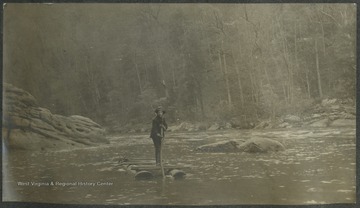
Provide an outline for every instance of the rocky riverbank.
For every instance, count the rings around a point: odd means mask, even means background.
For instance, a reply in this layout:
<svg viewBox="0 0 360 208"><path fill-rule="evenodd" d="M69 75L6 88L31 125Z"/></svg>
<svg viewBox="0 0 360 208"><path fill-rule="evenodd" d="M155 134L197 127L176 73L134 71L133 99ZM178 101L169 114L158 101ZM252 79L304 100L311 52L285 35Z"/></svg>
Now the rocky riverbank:
<svg viewBox="0 0 360 208"><path fill-rule="evenodd" d="M52 114L48 109L38 106L37 100L29 93L10 84L4 83L3 87L4 91L3 98L3 120L2 133L5 145L10 149L35 150L61 149L66 148L75 148L87 146L93 146L109 142L105 137L105 131L101 126L90 119L79 115L67 116Z"/></svg>
<svg viewBox="0 0 360 208"><path fill-rule="evenodd" d="M168 132L185 132L208 131L232 129L269 129L286 128L309 127L355 127L356 114L355 101L351 99L339 100L341 99L323 99L321 102L315 103L305 112L300 115L295 115L289 114L272 120L270 119L259 119L257 122L243 123L235 119L232 119L228 121L216 122L210 122L206 121L198 122L188 122L186 121L173 123L169 123ZM122 126L118 126L109 128L109 132L120 133L141 133L150 132L151 124L150 122L146 124L130 124Z"/></svg>
<svg viewBox="0 0 360 208"><path fill-rule="evenodd" d="M302 127L356 127L356 114L355 101L350 99L341 100L337 99L323 99L322 101L313 105L308 111L301 115L287 115L277 119L273 120L265 120L258 123L255 127L255 129L287 128Z"/></svg>

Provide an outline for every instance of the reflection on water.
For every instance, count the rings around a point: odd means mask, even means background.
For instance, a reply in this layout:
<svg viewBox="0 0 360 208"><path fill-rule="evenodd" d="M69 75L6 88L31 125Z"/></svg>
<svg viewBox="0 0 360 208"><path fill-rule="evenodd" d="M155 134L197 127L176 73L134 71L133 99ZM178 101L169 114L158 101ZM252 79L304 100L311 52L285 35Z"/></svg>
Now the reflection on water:
<svg viewBox="0 0 360 208"><path fill-rule="evenodd" d="M6 192L7 188L3 192L3 201L20 201L67 203L102 204L247 204L307 204L330 203L355 203L355 129L317 129L232 131L191 133L174 133L167 136L163 154L166 161L173 164L190 166L185 180L159 179L148 181L135 181L133 176L124 170L118 163L119 158L124 155L130 158L153 158L153 143L146 135L126 135L110 137L111 145L78 150L37 153L15 152L7 155L3 164L9 175L14 176L4 179L4 187L12 187L14 192ZM201 145L226 139L245 140L252 137L264 137L278 140L286 146L286 150L282 152L263 154L235 153L201 153L193 150ZM19 185L18 182L30 182L30 185ZM32 185L31 182L43 183L43 185Z"/></svg>

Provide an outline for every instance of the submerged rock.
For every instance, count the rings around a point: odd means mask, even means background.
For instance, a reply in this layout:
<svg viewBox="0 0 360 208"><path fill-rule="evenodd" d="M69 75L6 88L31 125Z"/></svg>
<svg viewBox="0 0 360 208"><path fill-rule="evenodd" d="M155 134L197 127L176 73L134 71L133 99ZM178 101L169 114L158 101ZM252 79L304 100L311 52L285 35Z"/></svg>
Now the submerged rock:
<svg viewBox="0 0 360 208"><path fill-rule="evenodd" d="M35 98L29 93L10 84L4 83L3 88L4 88L3 123L2 131L4 136L5 144L12 149L36 150L57 149L72 147L92 146L103 143L108 143L108 141L105 137L105 131L101 126L90 119L79 115L75 115L67 117L61 115L53 114L47 109L39 107Z"/></svg>
<svg viewBox="0 0 360 208"><path fill-rule="evenodd" d="M238 151L238 148L239 144L237 142L233 141L221 141L223 142L219 142L203 145L196 148L196 151L207 152L229 152Z"/></svg>
<svg viewBox="0 0 360 208"><path fill-rule="evenodd" d="M244 152L255 153L274 152L285 150L285 148L283 144L277 141L269 139L263 138L253 138L245 142L239 146L239 150Z"/></svg>

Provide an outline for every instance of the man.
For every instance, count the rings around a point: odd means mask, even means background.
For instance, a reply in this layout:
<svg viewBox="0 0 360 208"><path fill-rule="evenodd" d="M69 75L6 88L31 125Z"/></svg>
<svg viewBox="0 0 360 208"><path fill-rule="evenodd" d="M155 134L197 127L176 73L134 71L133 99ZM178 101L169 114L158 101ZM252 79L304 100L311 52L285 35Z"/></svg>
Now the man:
<svg viewBox="0 0 360 208"><path fill-rule="evenodd" d="M155 148L155 153L156 165L160 165L161 159L161 147L162 141L164 137L164 131L166 131L167 127L168 127L164 117L165 111L163 111L161 106L160 106L155 110L156 116L152 121L152 127L151 131L150 138L152 138Z"/></svg>

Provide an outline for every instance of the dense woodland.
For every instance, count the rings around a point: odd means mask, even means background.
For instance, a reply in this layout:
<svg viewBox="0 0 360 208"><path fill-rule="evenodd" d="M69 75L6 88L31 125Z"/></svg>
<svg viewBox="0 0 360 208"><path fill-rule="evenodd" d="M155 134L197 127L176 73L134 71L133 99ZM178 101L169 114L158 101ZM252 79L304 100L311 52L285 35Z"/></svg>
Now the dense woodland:
<svg viewBox="0 0 360 208"><path fill-rule="evenodd" d="M354 99L356 90L356 6L351 4L78 4L7 4L4 9L4 81L28 91L38 99L40 105L57 114L86 116L103 125L121 125L127 123L149 123L155 107L162 104L167 110L167 118L170 122L221 121L235 119L245 122L253 122L263 118L274 118L289 114L296 115L304 113L310 106L324 98Z"/></svg>

